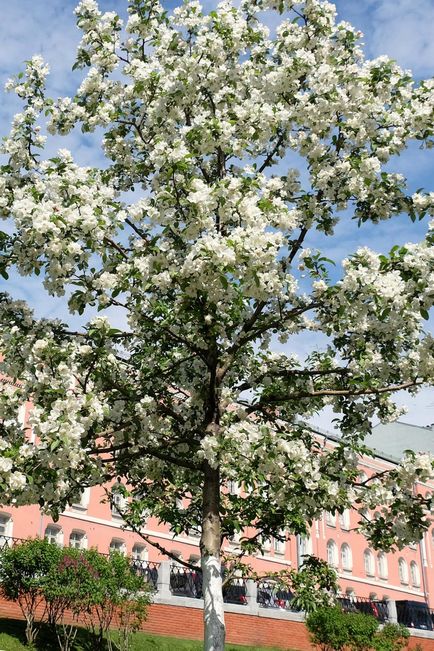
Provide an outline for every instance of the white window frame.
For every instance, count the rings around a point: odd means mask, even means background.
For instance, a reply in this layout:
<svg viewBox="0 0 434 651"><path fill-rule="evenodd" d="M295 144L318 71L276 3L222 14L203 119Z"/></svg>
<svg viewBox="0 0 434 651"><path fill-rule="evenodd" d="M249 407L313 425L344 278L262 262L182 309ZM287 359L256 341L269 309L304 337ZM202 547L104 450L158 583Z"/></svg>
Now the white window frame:
<svg viewBox="0 0 434 651"><path fill-rule="evenodd" d="M11 515L7 513L0 513L0 543L3 538L11 538L13 534L13 520Z"/></svg>
<svg viewBox="0 0 434 651"><path fill-rule="evenodd" d="M116 510L116 503L120 509L123 509L126 503L125 497L119 493L115 492L112 494L110 506L111 508L111 513L112 517L119 519L123 519L121 514Z"/></svg>
<svg viewBox="0 0 434 651"><path fill-rule="evenodd" d="M340 552L341 556L341 561L342 569L347 571L351 571L353 566L352 555L352 551L350 545L347 543L342 543Z"/></svg>
<svg viewBox="0 0 434 651"><path fill-rule="evenodd" d="M414 560L410 562L410 569L411 583L413 587L419 588L421 584L421 580L419 567L417 563Z"/></svg>
<svg viewBox="0 0 434 651"><path fill-rule="evenodd" d="M337 567L338 565L338 557L337 559L338 550L336 542L332 539L329 539L327 543L326 549L327 551L327 560L328 564L332 567Z"/></svg>
<svg viewBox="0 0 434 651"><path fill-rule="evenodd" d="M85 487L81 493L79 501L75 502L72 504L72 508L78 510L87 510L90 500L90 487Z"/></svg>
<svg viewBox="0 0 434 651"><path fill-rule="evenodd" d="M332 513L328 511L326 511L325 514L325 520L327 525L331 527L336 527L336 513Z"/></svg>
<svg viewBox="0 0 434 651"><path fill-rule="evenodd" d="M363 556L364 562L364 568L366 576L375 576L375 570L374 557L372 551L369 549L365 549L364 552Z"/></svg>
<svg viewBox="0 0 434 651"><path fill-rule="evenodd" d="M388 579L388 563L387 556L385 552L379 552L377 556L377 560L378 574L380 579Z"/></svg>
<svg viewBox="0 0 434 651"><path fill-rule="evenodd" d="M54 524L50 524L46 526L44 533L44 539L51 543L51 544L55 544L61 547L63 546L63 531L61 527Z"/></svg>
<svg viewBox="0 0 434 651"><path fill-rule="evenodd" d="M87 549L87 540L86 533L83 531L75 529L71 531L69 538L69 547L77 549ZM73 536L75 538L74 543L75 544L71 544ZM76 544L78 541L80 544Z"/></svg>
<svg viewBox="0 0 434 651"><path fill-rule="evenodd" d="M126 553L126 544L124 540L116 537L111 539L109 547L109 553L114 552L118 552L125 555Z"/></svg>
<svg viewBox="0 0 434 651"><path fill-rule="evenodd" d="M276 538L273 538L273 549L275 554L283 555L285 552L286 546L286 535L284 531L283 530L278 533L285 537L285 538L284 542Z"/></svg>
<svg viewBox="0 0 434 651"><path fill-rule="evenodd" d="M409 574L408 565L406 561L402 556L398 560L398 567L400 583L404 585L408 585L409 581Z"/></svg>
<svg viewBox="0 0 434 651"><path fill-rule="evenodd" d="M133 560L140 561L147 561L148 559L148 550L146 546L139 543L135 543L133 546L131 556Z"/></svg>
<svg viewBox="0 0 434 651"><path fill-rule="evenodd" d="M339 523L342 530L349 530L350 528L350 513L349 509L345 509L343 512L339 514Z"/></svg>

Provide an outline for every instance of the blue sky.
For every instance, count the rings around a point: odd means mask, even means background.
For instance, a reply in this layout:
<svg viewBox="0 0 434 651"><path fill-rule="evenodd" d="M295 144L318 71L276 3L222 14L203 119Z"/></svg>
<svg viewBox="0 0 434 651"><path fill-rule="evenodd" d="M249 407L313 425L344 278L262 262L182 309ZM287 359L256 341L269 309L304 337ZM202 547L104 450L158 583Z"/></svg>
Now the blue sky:
<svg viewBox="0 0 434 651"><path fill-rule="evenodd" d="M73 11L76 4L75 0L15 0L2 3L2 20L0 24L0 88L9 76L22 69L22 62L36 53L42 54L50 65L49 92L54 96L71 94L82 73L70 73L80 33L75 26ZM363 31L366 56L371 57L386 54L396 59L402 67L411 69L416 78L430 77L434 75L434 0L340 0L336 3L340 19L347 20ZM424 231L425 225L412 226L407 219L398 218L392 223L386 223L368 231L354 229L347 219L340 227L332 249L328 249L327 254L339 259L362 243L367 243L376 250L388 250L394 244L419 239ZM420 150L417 145L413 145L391 166L407 176L411 189L422 187L433 190L434 152ZM39 282L35 279L12 277L9 283L0 282L0 289L7 289L14 297L27 299L41 316L65 316L65 302L60 299L49 299L41 290ZM417 398L400 397L400 401L409 406L409 412L402 420L425 425L434 421L434 390L424 390ZM84 138L77 132L62 141L62 146L70 148L81 164L98 164L99 153L94 141ZM0 105L0 134L8 133L11 116L20 109L14 97L2 94ZM102 10L114 10L125 13L125 0L101 0L100 5ZM329 428L332 415L325 412L315 419L318 425ZM301 353L306 346L307 342L302 337L297 344ZM205 7L211 8L213 0L205 0Z"/></svg>

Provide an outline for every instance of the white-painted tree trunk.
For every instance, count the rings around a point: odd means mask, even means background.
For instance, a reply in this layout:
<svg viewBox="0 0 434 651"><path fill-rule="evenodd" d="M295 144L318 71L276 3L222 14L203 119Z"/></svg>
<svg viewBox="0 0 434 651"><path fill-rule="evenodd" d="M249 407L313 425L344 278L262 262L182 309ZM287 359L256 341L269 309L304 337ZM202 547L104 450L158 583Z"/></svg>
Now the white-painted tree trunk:
<svg viewBox="0 0 434 651"><path fill-rule="evenodd" d="M219 470L210 467L207 463L205 468L203 492L203 508L202 533L200 542L202 575L202 589L204 601L204 651L224 651L225 639L224 606L223 600L220 552L221 546L220 497L220 481Z"/></svg>
<svg viewBox="0 0 434 651"><path fill-rule="evenodd" d="M208 555L202 557L201 563L203 579L204 617L205 630L204 641L204 651L224 651L225 640L224 605L223 600L221 566L220 558L215 556Z"/></svg>

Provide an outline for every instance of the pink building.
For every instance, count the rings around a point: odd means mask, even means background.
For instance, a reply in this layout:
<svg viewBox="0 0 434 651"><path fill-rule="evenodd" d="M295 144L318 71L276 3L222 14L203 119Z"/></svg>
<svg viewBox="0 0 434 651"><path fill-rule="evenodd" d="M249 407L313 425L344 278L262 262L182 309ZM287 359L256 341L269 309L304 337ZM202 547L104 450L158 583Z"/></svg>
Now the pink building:
<svg viewBox="0 0 434 651"><path fill-rule="evenodd" d="M383 553L372 550L363 536L355 531L359 517L356 511L349 510L341 515L326 513L313 525L309 538L288 535L285 542L273 539L267 543L264 554L245 559L257 570L264 573L277 571L287 567L298 567L304 554L311 553L326 560L338 570L341 593L374 599L409 600L426 601L430 608L434 608L434 528L430 528L420 542L397 553ZM23 539L37 536L46 538L59 544L82 548L95 547L105 554L112 549L120 550L137 560L157 562L167 559L135 533L125 530L122 518L104 499L105 495L102 486L84 490L80 503L68 508L56 524L48 516L41 513L38 506L12 507L0 507L0 536ZM144 533L174 554L194 563L199 560L199 536L174 535L167 526L159 524L155 518L149 517L142 528ZM374 472L393 467L396 461L380 452L376 457L360 458L360 471L368 476ZM433 490L434 486L419 483L414 490L425 494ZM226 543L226 551L237 551L237 537ZM319 437L326 437L328 445L334 445L334 437L320 432ZM234 483L230 490L240 490ZM23 420L27 415L23 407ZM368 512L366 517L376 517Z"/></svg>

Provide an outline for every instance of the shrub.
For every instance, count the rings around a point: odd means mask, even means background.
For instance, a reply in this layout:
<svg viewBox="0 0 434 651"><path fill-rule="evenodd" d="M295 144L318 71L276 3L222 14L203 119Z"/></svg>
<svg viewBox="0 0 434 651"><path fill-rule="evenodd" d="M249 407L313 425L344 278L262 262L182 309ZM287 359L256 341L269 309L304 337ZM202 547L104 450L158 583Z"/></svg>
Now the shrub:
<svg viewBox="0 0 434 651"><path fill-rule="evenodd" d="M376 634L373 644L375 651L401 651L407 645L410 634L408 630L405 626L398 624L386 624L381 631Z"/></svg>
<svg viewBox="0 0 434 651"><path fill-rule="evenodd" d="M311 635L311 639L314 644L320 647L321 651L341 651L349 643L348 632L345 620L346 616L342 611L340 607L337 606L333 607L327 607L319 608L308 615L306 622L307 627Z"/></svg>
<svg viewBox="0 0 434 651"><path fill-rule="evenodd" d="M38 626L36 622L36 612L39 607L43 607L44 611L39 620L43 620L46 609L43 593L44 585L46 578L53 566L57 565L61 552L60 548L44 540L36 539L30 539L12 547L4 549L1 554L0 565L0 574L1 592L6 599L18 602L26 622L26 636L27 642L30 646L35 642L38 632Z"/></svg>
<svg viewBox="0 0 434 651"><path fill-rule="evenodd" d="M373 643L374 637L380 625L373 615L353 612L351 613L344 614L344 622L347 633L348 639L347 645L351 651L367 651L373 647Z"/></svg>

